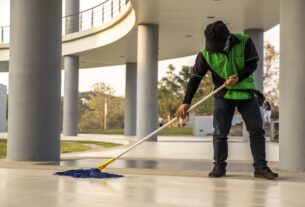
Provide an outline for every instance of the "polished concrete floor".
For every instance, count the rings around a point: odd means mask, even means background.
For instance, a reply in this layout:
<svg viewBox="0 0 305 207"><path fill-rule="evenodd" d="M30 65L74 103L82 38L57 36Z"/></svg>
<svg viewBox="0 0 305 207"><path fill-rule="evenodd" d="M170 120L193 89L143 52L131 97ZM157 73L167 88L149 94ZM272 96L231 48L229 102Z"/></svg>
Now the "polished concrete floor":
<svg viewBox="0 0 305 207"><path fill-rule="evenodd" d="M120 159L111 164L110 168L133 168L156 169L167 169L182 170L186 169L195 170L201 170L206 171L211 169L213 165L211 161L193 161L171 160L134 160L136 159L128 160L124 160ZM79 160L71 160L61 161L59 165L70 166L81 166L85 167L96 166L100 163L106 160L102 159L81 159ZM232 170L232 167L236 172L243 171L248 171L252 167L248 164L237 164L235 163L228 166L230 169L227 170Z"/></svg>
<svg viewBox="0 0 305 207"><path fill-rule="evenodd" d="M277 169L278 153L278 143L267 143L267 156L271 167L280 174L280 179L276 181L257 179L253 177L252 159L248 143L236 141L229 143L229 149L228 174L225 178L215 179L208 178L208 172L212 166L212 143L208 141L203 141L194 140L190 141L180 140L176 141L166 140L158 143L145 143L113 163L104 170L107 172L124 175L126 177L111 179L77 179L52 175L54 172L80 168L91 168L122 151L125 146L110 150L67 154L62 156L62 162L39 162L35 163L0 160L0 207L13 207L17 206L34 207L51 207L55 206L74 207L106 206L115 207L145 207L169 207L173 206L184 207L200 206L223 207L242 207L255 206L278 207L305 207L305 173L297 173L285 172Z"/></svg>
<svg viewBox="0 0 305 207"><path fill-rule="evenodd" d="M183 160L163 159L155 160L123 159L118 159L109 166L111 168L124 168L147 169L151 169L174 170L182 170L203 171L210 171L213 166L213 162L210 160ZM72 160L63 160L60 162L50 162L45 164L51 165L55 165L79 167L83 167L88 168L97 166L108 159L74 159ZM230 172L253 172L252 162L239 162L228 162L227 170ZM269 162L269 165L276 166L278 162Z"/></svg>
<svg viewBox="0 0 305 207"><path fill-rule="evenodd" d="M305 182L270 181L255 179L236 179L232 178L210 179L206 177L157 176L151 175L127 175L123 178L107 179L102 180L92 179L77 179L66 177L62 177L51 175L56 171L52 170L8 169L0 169L0 201L1 207L13 207L17 206L30 207L51 207L55 206L76 207L104 206L125 207L142 207L147 206L166 207L177 206L182 207L203 206L226 207L242 207L255 206L278 207L305 207L305 201L304 194L305 190Z"/></svg>
<svg viewBox="0 0 305 207"><path fill-rule="evenodd" d="M146 142L135 148L123 156L124 158L137 159L141 158L160 159L213 159L213 146L212 142L172 142L167 141L165 142ZM229 142L229 153L228 160L252 160L252 157L249 144L248 142ZM107 157L111 157L115 156L123 151L125 147L123 147L112 150L109 150L93 152L87 152L66 154L61 157L65 158L84 158ZM279 161L279 147L278 143L270 143L266 142L266 155L268 161Z"/></svg>

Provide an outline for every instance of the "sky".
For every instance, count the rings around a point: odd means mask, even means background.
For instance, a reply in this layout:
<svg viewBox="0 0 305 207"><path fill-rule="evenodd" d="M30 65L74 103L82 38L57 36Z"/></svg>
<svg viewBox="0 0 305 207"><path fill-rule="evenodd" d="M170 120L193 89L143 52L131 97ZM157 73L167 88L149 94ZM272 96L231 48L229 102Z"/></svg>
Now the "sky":
<svg viewBox="0 0 305 207"><path fill-rule="evenodd" d="M84 69L80 70L79 75L79 92L89 91L94 83L101 82L111 85L115 91L115 95L120 96L125 96L125 64L120 66L106 67L100 68ZM176 69L180 69L183 65L189 66L193 66L195 59L196 55L192 55L187 57L162 61L159 61L158 80L165 76L167 66L172 63ZM274 45L277 51L279 51L279 25L275 26L275 27L264 33L265 42L269 42ZM9 25L9 0L0 0L0 26L5 26ZM80 0L80 11L85 10L94 7L105 0ZM0 73L0 83L8 86L8 73ZM63 89L64 83L64 71L62 71L62 90L61 94L64 95ZM64 3L63 5L63 11L64 9Z"/></svg>

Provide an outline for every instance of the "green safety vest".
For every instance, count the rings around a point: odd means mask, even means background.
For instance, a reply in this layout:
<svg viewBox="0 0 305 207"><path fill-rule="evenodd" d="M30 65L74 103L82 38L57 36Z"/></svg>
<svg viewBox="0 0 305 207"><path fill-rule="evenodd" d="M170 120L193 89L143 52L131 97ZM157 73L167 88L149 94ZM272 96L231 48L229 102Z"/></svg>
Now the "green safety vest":
<svg viewBox="0 0 305 207"><path fill-rule="evenodd" d="M231 76L237 74L244 69L245 65L245 60L244 53L247 41L249 37L245 35L241 34L233 34L240 40L239 44L233 46L229 52L230 53L210 53L203 49L201 53L212 71L214 72L222 78L226 80ZM252 93L245 91L234 91L235 88L237 90L256 89L254 81L253 74L244 80L233 86L227 87L227 91L224 98L229 99L241 100L248 99L252 98Z"/></svg>

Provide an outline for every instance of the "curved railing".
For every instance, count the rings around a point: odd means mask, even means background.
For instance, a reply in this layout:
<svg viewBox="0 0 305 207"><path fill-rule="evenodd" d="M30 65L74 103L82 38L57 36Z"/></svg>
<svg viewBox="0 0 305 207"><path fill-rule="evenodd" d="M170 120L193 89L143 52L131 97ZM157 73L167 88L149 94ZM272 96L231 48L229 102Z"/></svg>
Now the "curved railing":
<svg viewBox="0 0 305 207"><path fill-rule="evenodd" d="M125 10L130 0L105 0L104 2L92 8L82 11L78 13L62 17L62 34L64 35L72 33L87 30L99 26L112 20ZM4 26L0 28L0 44L8 44L10 40L10 26Z"/></svg>

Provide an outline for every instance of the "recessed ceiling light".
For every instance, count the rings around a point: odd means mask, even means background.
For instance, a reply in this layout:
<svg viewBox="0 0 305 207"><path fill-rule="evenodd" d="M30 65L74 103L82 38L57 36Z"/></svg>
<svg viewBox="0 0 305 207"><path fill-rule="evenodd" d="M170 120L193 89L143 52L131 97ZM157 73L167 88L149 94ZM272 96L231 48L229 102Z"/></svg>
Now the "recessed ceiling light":
<svg viewBox="0 0 305 207"><path fill-rule="evenodd" d="M214 19L216 17L214 16L208 16L205 18L210 19Z"/></svg>

